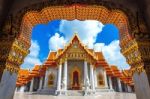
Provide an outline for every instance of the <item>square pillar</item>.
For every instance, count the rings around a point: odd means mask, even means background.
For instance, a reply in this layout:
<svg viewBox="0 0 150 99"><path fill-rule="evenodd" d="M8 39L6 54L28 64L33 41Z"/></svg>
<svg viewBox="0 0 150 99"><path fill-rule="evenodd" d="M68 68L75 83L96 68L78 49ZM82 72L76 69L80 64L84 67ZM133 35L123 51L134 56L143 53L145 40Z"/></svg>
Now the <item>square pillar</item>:
<svg viewBox="0 0 150 99"><path fill-rule="evenodd" d="M120 92L122 92L122 88L120 78L117 78L118 85L119 91Z"/></svg>
<svg viewBox="0 0 150 99"><path fill-rule="evenodd" d="M103 68L104 72L104 78L105 84L105 88L108 88L107 76L105 68L104 70Z"/></svg>
<svg viewBox="0 0 150 99"><path fill-rule="evenodd" d="M46 70L45 75L44 88L45 90L48 86L48 70Z"/></svg>
<svg viewBox="0 0 150 99"><path fill-rule="evenodd" d="M127 85L127 88L128 92L132 92L131 87L132 86Z"/></svg>
<svg viewBox="0 0 150 99"><path fill-rule="evenodd" d="M67 90L67 59L64 64L64 75L62 83L63 90Z"/></svg>
<svg viewBox="0 0 150 99"><path fill-rule="evenodd" d="M29 92L33 92L33 88L34 82L34 78L32 78L30 86Z"/></svg>
<svg viewBox="0 0 150 99"><path fill-rule="evenodd" d="M109 86L112 91L113 89L112 84L112 80L110 75L109 78Z"/></svg>
<svg viewBox="0 0 150 99"><path fill-rule="evenodd" d="M56 94L58 95L62 93L60 92L61 90L61 83L62 77L61 79L62 71L62 64L59 64L58 70L58 74L57 87Z"/></svg>
<svg viewBox="0 0 150 99"><path fill-rule="evenodd" d="M91 87L92 90L95 91L95 87L94 78L94 71L93 67L94 69L93 65L90 65L90 75Z"/></svg>
<svg viewBox="0 0 150 99"><path fill-rule="evenodd" d="M40 82L38 91L39 90L43 89L42 88L43 81L43 77L44 76L40 77Z"/></svg>
<svg viewBox="0 0 150 99"><path fill-rule="evenodd" d="M25 87L27 87L23 85L23 86L20 87L19 92L25 92Z"/></svg>
<svg viewBox="0 0 150 99"><path fill-rule="evenodd" d="M90 85L88 74L88 72L87 61L84 61L84 80L85 90L89 89Z"/></svg>
<svg viewBox="0 0 150 99"><path fill-rule="evenodd" d="M88 73L87 61L84 61L84 84L85 88L84 95L88 95L89 93L90 84L89 80Z"/></svg>
<svg viewBox="0 0 150 99"><path fill-rule="evenodd" d="M97 74L95 69L94 71L94 79L95 89L97 86Z"/></svg>

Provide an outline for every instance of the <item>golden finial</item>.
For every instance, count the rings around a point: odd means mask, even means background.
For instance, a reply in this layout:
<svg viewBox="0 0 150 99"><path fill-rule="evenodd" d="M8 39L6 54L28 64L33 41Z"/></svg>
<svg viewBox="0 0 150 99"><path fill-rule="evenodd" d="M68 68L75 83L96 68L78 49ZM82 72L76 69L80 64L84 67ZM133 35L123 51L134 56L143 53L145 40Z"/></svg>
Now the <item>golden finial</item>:
<svg viewBox="0 0 150 99"><path fill-rule="evenodd" d="M89 47L89 41L87 41L87 45L86 45L88 49Z"/></svg>
<svg viewBox="0 0 150 99"><path fill-rule="evenodd" d="M77 35L78 33L77 28L73 28L74 34Z"/></svg>
<svg viewBox="0 0 150 99"><path fill-rule="evenodd" d="M57 44L56 45L56 50L57 52L59 48Z"/></svg>
<svg viewBox="0 0 150 99"><path fill-rule="evenodd" d="M65 49L66 43L66 42L63 42L63 46Z"/></svg>

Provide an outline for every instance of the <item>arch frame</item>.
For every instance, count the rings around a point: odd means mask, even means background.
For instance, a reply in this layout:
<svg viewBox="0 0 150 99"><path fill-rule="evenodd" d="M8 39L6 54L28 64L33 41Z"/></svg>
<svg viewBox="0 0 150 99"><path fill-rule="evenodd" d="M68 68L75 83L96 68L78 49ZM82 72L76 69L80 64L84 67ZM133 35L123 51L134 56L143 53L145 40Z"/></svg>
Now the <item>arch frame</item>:
<svg viewBox="0 0 150 99"><path fill-rule="evenodd" d="M69 73L70 77L69 78L71 82L70 81L70 85L72 88L73 80L73 74L76 70L78 72L79 80L78 78L80 84L81 82L81 71L79 67L78 66L74 66Z"/></svg>
<svg viewBox="0 0 150 99"><path fill-rule="evenodd" d="M128 21L126 22L128 32L127 35L124 35L128 38L124 40L128 42L121 42L120 47L121 45L122 50L121 50L123 54L126 58L132 62L130 64L133 69L134 69L132 74L134 74L136 72L140 73L139 74L144 72L146 76L147 75L150 76L149 74L146 74L149 70L150 65L148 61L149 61L149 54L144 54L145 50L149 51L150 45L147 41L142 42L145 38L146 37L150 36L149 35L146 30L148 29L144 29L144 31L139 31L137 26L137 22L135 14L133 14L130 10L123 6L119 5L117 5L109 1L108 2L104 1L89 3L69 2L64 3L52 2L48 1L50 2L46 2L34 4L26 7L22 9L14 15L11 16L13 17L9 17L7 22L5 23L4 28L3 27L4 32L1 38L3 41L0 42L2 44L0 44L4 49L2 50L7 50L7 52L3 59L0 60L4 60L4 62L0 64L3 69L1 70L5 72L2 74L5 74L7 70L8 71L12 74L17 74L20 68L21 62L22 64L25 57L29 52L30 42L27 42L25 37L20 34L22 34L21 31L23 16L28 12L38 12L42 11L43 8L51 6L52 7L60 6L65 7L69 7L68 5L74 6L76 8L80 6L84 7L91 6L93 7L98 6L103 6L107 9L111 11L114 10L118 10L125 14L125 17L126 15ZM14 63L14 59L12 58L11 57L12 53L10 52L16 52L18 55L16 59L17 64ZM134 52L138 52L138 58L136 57ZM140 59L138 60L130 60L133 56L134 59ZM140 25L145 25L145 23L141 22ZM138 37L139 42L135 41ZM125 50L127 50L128 48L128 52L126 54ZM130 53L132 57L130 59L129 55ZM141 92L144 90L140 89L140 93ZM127 49L124 47L129 46ZM144 39L140 39L143 37L144 37ZM130 42L127 40L130 39ZM22 47L23 44L25 47ZM21 60L18 59L21 57ZM5 34L5 32L7 33L9 34ZM135 44L136 48L134 46ZM5 42L6 44L3 43ZM149 82L150 84L150 79ZM134 82L137 83L139 82ZM136 36L137 33L137 37ZM145 70L146 68L146 72Z"/></svg>
<svg viewBox="0 0 150 99"><path fill-rule="evenodd" d="M131 10L124 6L120 4L120 6L118 3L118 5L113 2L107 1L100 1L96 2L98 1L93 2L95 1L89 2L75 2L69 1L71 2L67 1L69 2L59 2L55 3L57 2L43 1L45 2L42 2L34 4L27 6L24 8L20 10L14 15L13 14L13 19L17 19L18 20L14 20L13 25L14 31L12 31L16 33L15 34L18 38L20 31L19 33L22 22L23 19L25 14L29 12L41 12L42 10L51 6L52 7L60 6L64 7L79 6L84 6L82 7L91 6L102 6L109 10L118 10L125 14L130 20L129 21L129 26L128 28L130 29L130 33L132 33L132 32L135 28L137 26L135 26L137 19L136 21L136 17L134 13L132 12L131 11Z"/></svg>

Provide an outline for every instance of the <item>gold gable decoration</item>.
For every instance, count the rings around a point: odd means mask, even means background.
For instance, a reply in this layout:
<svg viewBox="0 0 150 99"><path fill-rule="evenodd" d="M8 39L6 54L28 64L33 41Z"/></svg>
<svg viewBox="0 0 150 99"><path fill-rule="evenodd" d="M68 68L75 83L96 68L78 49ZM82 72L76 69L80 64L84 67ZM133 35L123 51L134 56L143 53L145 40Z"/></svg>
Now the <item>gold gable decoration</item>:
<svg viewBox="0 0 150 99"><path fill-rule="evenodd" d="M81 41L78 36L76 32L74 35L67 46L65 46L65 48L60 52L62 53L57 54L56 59L57 62L60 63L60 61L63 62L67 59L75 59L80 60L78 59L86 60L93 64L95 63L97 59L96 55L93 55L96 53L91 52L86 46L81 43Z"/></svg>

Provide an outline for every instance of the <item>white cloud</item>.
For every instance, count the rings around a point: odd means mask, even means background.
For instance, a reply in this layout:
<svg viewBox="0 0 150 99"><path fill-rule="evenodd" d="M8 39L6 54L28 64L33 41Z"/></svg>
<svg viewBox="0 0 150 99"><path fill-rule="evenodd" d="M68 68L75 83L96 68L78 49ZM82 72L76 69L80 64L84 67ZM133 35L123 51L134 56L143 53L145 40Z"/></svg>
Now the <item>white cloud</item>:
<svg viewBox="0 0 150 99"><path fill-rule="evenodd" d="M59 31L65 35L63 36L59 36L61 35L57 33L49 39L49 49L52 50L57 50L59 48L63 48L64 44L71 39L75 32L77 32L80 38L84 44L88 45L89 48L95 48L95 51L100 51L102 50L105 57L108 63L112 65L117 65L120 69L124 68L128 68L128 64L127 64L125 59L121 53L120 54L120 50L119 41L113 41L107 46L103 43L98 43L94 44L96 40L97 35L101 32L104 25L98 21L92 20L81 21L77 20L70 21L64 20L62 20L60 24Z"/></svg>
<svg viewBox="0 0 150 99"><path fill-rule="evenodd" d="M94 46L95 51L102 51L105 58L109 64L118 66L121 70L122 69L129 68L129 66L126 62L126 59L125 58L120 51L119 40L115 40L113 41L108 45L103 44L105 43L96 43Z"/></svg>
<svg viewBox="0 0 150 99"><path fill-rule="evenodd" d="M22 68L31 68L36 64L42 64L41 60L38 58L39 56L40 47L38 43L36 42L38 41L31 40L31 47L29 48L30 52L24 60L24 63L22 64Z"/></svg>
<svg viewBox="0 0 150 99"><path fill-rule="evenodd" d="M59 31L63 33L65 35L65 39L67 40L71 40L70 39L76 31L83 42L84 44L88 45L89 48L93 48L93 44L95 41L98 34L99 33L101 32L104 25L98 21L92 20L81 21L77 20L70 21L64 20L62 20L60 26Z"/></svg>
<svg viewBox="0 0 150 99"><path fill-rule="evenodd" d="M49 41L49 49L51 50L55 50L55 51L60 48L63 48L64 44L65 46L66 41L63 36L59 36L61 35L57 33L55 33L55 35L50 38Z"/></svg>

